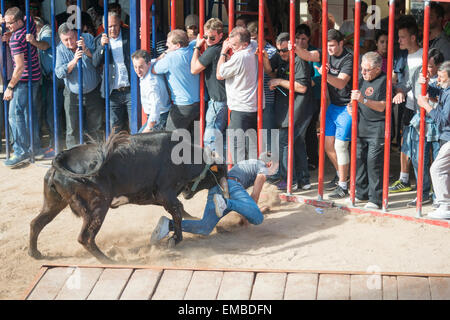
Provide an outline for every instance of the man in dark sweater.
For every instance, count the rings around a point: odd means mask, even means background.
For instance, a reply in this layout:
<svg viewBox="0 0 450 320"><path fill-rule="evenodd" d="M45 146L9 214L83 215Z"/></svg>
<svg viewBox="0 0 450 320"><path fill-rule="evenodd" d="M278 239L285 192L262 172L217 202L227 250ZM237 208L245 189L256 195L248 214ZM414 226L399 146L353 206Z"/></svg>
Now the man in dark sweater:
<svg viewBox="0 0 450 320"><path fill-rule="evenodd" d="M382 66L382 58L377 52L368 52L362 57L361 66L361 71L362 77L359 82L359 90L352 90L351 99L358 101L358 124L357 147L356 197L355 202L369 201L364 208L371 209L380 209L382 203L383 169L384 142L385 124L386 90L386 74L381 70ZM351 115L351 104L348 104L348 111Z"/></svg>

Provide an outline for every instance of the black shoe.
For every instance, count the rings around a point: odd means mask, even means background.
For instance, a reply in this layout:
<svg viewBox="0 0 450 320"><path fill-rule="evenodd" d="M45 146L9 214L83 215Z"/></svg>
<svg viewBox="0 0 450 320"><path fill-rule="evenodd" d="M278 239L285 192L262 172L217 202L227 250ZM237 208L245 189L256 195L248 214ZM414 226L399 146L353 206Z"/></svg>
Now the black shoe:
<svg viewBox="0 0 450 320"><path fill-rule="evenodd" d="M331 191L335 189L336 189L337 185L338 187L339 178L337 174L330 182L325 185L325 190L327 191Z"/></svg>
<svg viewBox="0 0 450 320"><path fill-rule="evenodd" d="M344 189L338 185L333 192L328 197L331 199L341 199L347 197L349 193L348 194L348 189Z"/></svg>

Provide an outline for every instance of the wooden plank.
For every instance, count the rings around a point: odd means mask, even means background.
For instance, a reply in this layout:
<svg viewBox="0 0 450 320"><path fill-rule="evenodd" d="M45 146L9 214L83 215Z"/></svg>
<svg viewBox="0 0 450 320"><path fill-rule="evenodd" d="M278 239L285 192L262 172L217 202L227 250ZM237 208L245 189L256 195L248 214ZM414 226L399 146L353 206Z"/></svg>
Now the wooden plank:
<svg viewBox="0 0 450 320"><path fill-rule="evenodd" d="M190 282L185 295L184 300L216 300L218 293L222 280L223 276L223 272L201 271L195 271Z"/></svg>
<svg viewBox="0 0 450 320"><path fill-rule="evenodd" d="M397 277L395 276L384 276L382 277L383 281L383 300L397 300L398 298Z"/></svg>
<svg viewBox="0 0 450 320"><path fill-rule="evenodd" d="M120 296L127 283L130 276L134 269L105 269L88 297L88 300L117 300Z"/></svg>
<svg viewBox="0 0 450 320"><path fill-rule="evenodd" d="M436 277L430 277L429 280L431 292L431 299L434 300L450 300L450 278Z"/></svg>
<svg viewBox="0 0 450 320"><path fill-rule="evenodd" d="M255 276L254 272L224 272L222 282L219 291L217 299L220 300L249 300L252 291L253 283Z"/></svg>
<svg viewBox="0 0 450 320"><path fill-rule="evenodd" d="M63 287L57 296L55 300L84 300L88 297L99 278L102 273L104 269L102 268L76 268L72 274L66 281Z"/></svg>
<svg viewBox="0 0 450 320"><path fill-rule="evenodd" d="M132 275L129 281L120 298L120 300L146 300L150 299L156 288L156 286L162 274L162 270L147 270L143 269L141 270L135 270Z"/></svg>
<svg viewBox="0 0 450 320"><path fill-rule="evenodd" d="M251 295L251 300L282 300L284 296L284 292L286 283L287 273L257 273L256 276L252 294Z"/></svg>
<svg viewBox="0 0 450 320"><path fill-rule="evenodd" d="M152 300L182 300L184 297L189 284L192 277L193 271L187 270L164 270L154 295L153 294Z"/></svg>
<svg viewBox="0 0 450 320"><path fill-rule="evenodd" d="M317 292L318 280L319 274L304 274L290 273L287 277L286 287L284 295L284 300L315 300Z"/></svg>
<svg viewBox="0 0 450 320"><path fill-rule="evenodd" d="M27 300L29 296L41 279L45 274L49 268L44 266L40 268L39 272L36 276L31 284L28 288L23 296L22 300Z"/></svg>
<svg viewBox="0 0 450 320"><path fill-rule="evenodd" d="M57 295L63 286L66 281L70 276L73 272L75 268L61 267L54 268L48 269L46 273L42 277L33 290L27 299L30 300L53 300Z"/></svg>
<svg viewBox="0 0 450 320"><path fill-rule="evenodd" d="M317 300L348 300L350 297L350 275L324 274L319 274L319 280L317 296Z"/></svg>
<svg viewBox="0 0 450 320"><path fill-rule="evenodd" d="M351 275L350 282L350 300L382 300L382 278L380 275L372 274L370 275Z"/></svg>
<svg viewBox="0 0 450 320"><path fill-rule="evenodd" d="M427 277L411 277L397 276L398 290L398 300L430 300L431 296L429 282Z"/></svg>
<svg viewBox="0 0 450 320"><path fill-rule="evenodd" d="M188 268L184 267L156 266L116 265L75 265L79 268L89 268L98 267L112 269L125 269L129 268L136 269L159 270L163 269L166 270L180 270L203 271L233 272L245 272L262 273L266 272L275 273L301 273L338 274L354 274L367 275L367 271L358 271L352 270L346 271L338 270L334 271L326 270L306 270L284 269L261 269L251 268L253 269L245 268L219 268L197 267ZM406 276L429 277L450 277L450 274L440 273L425 273L403 272L379 272L380 275L387 276ZM49 264L41 266L44 268L66 267L74 267L66 264Z"/></svg>

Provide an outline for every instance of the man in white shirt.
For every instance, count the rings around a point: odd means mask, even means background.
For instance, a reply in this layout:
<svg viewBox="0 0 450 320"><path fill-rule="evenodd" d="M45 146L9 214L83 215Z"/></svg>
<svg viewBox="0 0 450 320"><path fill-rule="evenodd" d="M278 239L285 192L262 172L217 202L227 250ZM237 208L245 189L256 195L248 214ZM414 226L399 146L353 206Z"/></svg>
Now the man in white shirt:
<svg viewBox="0 0 450 320"><path fill-rule="evenodd" d="M410 159L404 151L411 145L404 145L409 133L409 123L414 114L415 106L415 100L412 89L415 84L413 78L416 71L422 67L422 59L423 51L418 44L418 28L417 24L413 18L409 16L403 16L398 23L398 31L400 50L408 50L407 65L403 73L402 79L394 89L396 93L392 101L396 104L400 104L406 101L406 107L403 113L402 120L403 128L401 154L400 161L401 163L400 178L389 187L389 192L394 193L412 191L409 178Z"/></svg>
<svg viewBox="0 0 450 320"><path fill-rule="evenodd" d="M229 129L234 130L232 139L240 136L240 130L236 131L237 129L241 129L249 139L249 145L247 146L241 138L241 143L237 143L237 150L231 149L234 163L240 162L246 154L250 158L256 158L257 102L258 66L257 56L255 54L257 47L257 43L251 39L250 33L246 28L240 27L235 27L231 32L228 39L224 41L217 67L217 73L216 75L218 80L225 80L225 86L226 90L228 107L231 112ZM231 48L233 54L231 57L227 54ZM229 130L227 130L228 137L230 139ZM240 158L236 160L235 154Z"/></svg>
<svg viewBox="0 0 450 320"><path fill-rule="evenodd" d="M109 64L109 91L110 107L110 124L112 129L118 131L129 130L129 126L127 126L127 115L128 117L128 123L131 124L131 102L130 79L130 44L129 29L125 28L121 26L121 18L118 13L111 11L108 14L108 29L107 33L103 33L96 38L96 49L93 55L93 65L98 68L104 66L105 58L105 45L108 44ZM101 93L103 98L106 98L105 89L105 71L103 70L102 76Z"/></svg>
<svg viewBox="0 0 450 320"><path fill-rule="evenodd" d="M140 80L141 103L144 111L148 116L147 123L138 131L143 133L158 130L164 130L171 105L171 103L166 85L164 81L163 76L154 74L151 71L152 65L155 61L152 62L150 53L144 50L139 50L133 53L132 58L134 69Z"/></svg>

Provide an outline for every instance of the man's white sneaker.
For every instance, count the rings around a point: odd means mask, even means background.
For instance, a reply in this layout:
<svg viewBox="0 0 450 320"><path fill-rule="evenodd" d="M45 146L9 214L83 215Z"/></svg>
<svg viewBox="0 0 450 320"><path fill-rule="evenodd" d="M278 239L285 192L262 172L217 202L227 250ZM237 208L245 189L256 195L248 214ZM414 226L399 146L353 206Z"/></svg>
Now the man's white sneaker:
<svg viewBox="0 0 450 320"><path fill-rule="evenodd" d="M227 205L222 195L218 194L214 194L213 199L215 207L215 211L218 218L222 218L223 215L225 210L227 209Z"/></svg>
<svg viewBox="0 0 450 320"><path fill-rule="evenodd" d="M379 207L377 204L370 202L369 202L363 207L366 209L380 209L380 205Z"/></svg>
<svg viewBox="0 0 450 320"><path fill-rule="evenodd" d="M359 199L356 197L355 198L355 205L357 204L361 204L366 202L369 200L365 200ZM347 204L350 205L352 204L351 198L348 198L346 201Z"/></svg>
<svg viewBox="0 0 450 320"><path fill-rule="evenodd" d="M450 210L442 206L437 209L429 213L428 216L429 218L438 219L450 219Z"/></svg>
<svg viewBox="0 0 450 320"><path fill-rule="evenodd" d="M170 220L166 217L162 216L159 220L157 225L152 233L150 241L150 244L153 245L155 244L167 236L169 232L169 224Z"/></svg>

